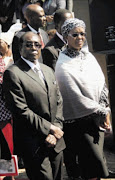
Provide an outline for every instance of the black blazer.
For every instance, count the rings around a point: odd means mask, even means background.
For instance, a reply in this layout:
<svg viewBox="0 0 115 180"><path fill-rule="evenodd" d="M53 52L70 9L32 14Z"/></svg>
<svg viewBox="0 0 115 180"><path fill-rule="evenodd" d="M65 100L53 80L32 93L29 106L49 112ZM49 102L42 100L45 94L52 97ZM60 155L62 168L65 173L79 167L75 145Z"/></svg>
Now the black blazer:
<svg viewBox="0 0 115 180"><path fill-rule="evenodd" d="M20 31L16 33L13 39L12 46L13 59L15 63L18 59L20 59L19 44L19 40L22 35L26 32L31 31L28 26L24 28ZM49 39L47 33L42 29L40 29L40 32L43 39L44 44L46 45L48 43ZM40 58L40 62L42 62L42 58Z"/></svg>
<svg viewBox="0 0 115 180"><path fill-rule="evenodd" d="M54 38L51 39L46 45L42 51L42 53L43 63L50 67L54 70L55 70L55 66L59 55L59 53L63 47L64 46L64 42L56 35L55 34Z"/></svg>
<svg viewBox="0 0 115 180"><path fill-rule="evenodd" d="M26 64L22 59L18 61L7 70L5 71L4 76L3 88L5 93L6 98L6 102L11 111L13 115L14 127L14 135L16 143L19 145L18 150L22 152L21 145L26 146L25 144L28 142L31 144L27 147L31 149L34 144L35 149L34 147L33 154L39 146L44 145L45 139L49 133L50 131L50 127L51 123L61 128L63 128L63 117L62 108L63 104L62 102L62 98L59 91L58 85L57 85L53 71L48 67L42 64L40 64L42 70L46 80L47 88L45 87L39 78L37 74L35 74L28 64ZM57 143L54 149L57 153L61 151L65 148L65 144L63 138L61 138Z"/></svg>

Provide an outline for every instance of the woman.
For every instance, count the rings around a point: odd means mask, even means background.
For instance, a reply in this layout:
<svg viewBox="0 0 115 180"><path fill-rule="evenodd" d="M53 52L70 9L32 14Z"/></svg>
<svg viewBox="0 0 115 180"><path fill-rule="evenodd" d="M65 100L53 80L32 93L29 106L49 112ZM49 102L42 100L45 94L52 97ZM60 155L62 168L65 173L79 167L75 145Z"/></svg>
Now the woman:
<svg viewBox="0 0 115 180"><path fill-rule="evenodd" d="M88 179L95 179L108 176L108 171L103 153L104 131L106 130L110 130L109 111L108 95L108 91L105 83L105 79L101 69L99 65L94 57L88 50L86 43L86 34L85 30L86 28L85 23L81 20L74 18L65 21L62 27L62 34L64 38L68 44L65 50L60 53L59 58L56 65L56 77L59 84L60 90L63 98L64 108L64 116L65 120L64 125L64 132L66 145L67 147L65 153L65 162L67 170L71 176L76 176L75 171L78 171L75 169L76 163L76 155L78 155L80 174L83 178ZM73 168L73 164L75 165Z"/></svg>
<svg viewBox="0 0 115 180"><path fill-rule="evenodd" d="M12 53L10 47L10 43L11 39L10 41L9 36L7 33L1 33L0 38L0 129L2 132L6 141L7 141L9 149L11 154L13 154L13 139L12 122L12 116L10 112L7 108L5 104L5 101L3 95L2 88L3 78L3 74L6 68L8 68L12 63L13 65ZM14 179L14 177L5 177L5 179ZM7 153L5 156L7 157Z"/></svg>

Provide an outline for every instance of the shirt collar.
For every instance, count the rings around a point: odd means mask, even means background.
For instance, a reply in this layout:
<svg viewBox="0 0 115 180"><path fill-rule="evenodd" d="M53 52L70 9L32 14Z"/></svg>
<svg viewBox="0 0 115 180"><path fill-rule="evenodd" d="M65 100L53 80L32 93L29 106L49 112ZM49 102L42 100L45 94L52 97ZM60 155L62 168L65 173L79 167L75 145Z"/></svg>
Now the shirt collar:
<svg viewBox="0 0 115 180"><path fill-rule="evenodd" d="M39 60L36 60L36 64L35 64L30 61L26 59L22 56L20 57L30 66L33 71L34 71L35 66L39 71L40 69L40 65L38 61Z"/></svg>
<svg viewBox="0 0 115 180"><path fill-rule="evenodd" d="M37 31L28 24L27 25L32 32L36 33L36 34L40 32L39 28L38 31Z"/></svg>
<svg viewBox="0 0 115 180"><path fill-rule="evenodd" d="M63 36L56 31L56 35L64 42L65 45L66 43L63 38Z"/></svg>

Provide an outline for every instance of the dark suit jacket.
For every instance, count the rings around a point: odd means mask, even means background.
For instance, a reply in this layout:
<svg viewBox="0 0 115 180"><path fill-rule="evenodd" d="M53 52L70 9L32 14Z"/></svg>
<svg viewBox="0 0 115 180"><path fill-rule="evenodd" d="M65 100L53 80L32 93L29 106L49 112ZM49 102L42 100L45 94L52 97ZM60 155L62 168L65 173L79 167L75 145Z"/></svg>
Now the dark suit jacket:
<svg viewBox="0 0 115 180"><path fill-rule="evenodd" d="M54 38L51 39L46 45L42 51L42 53L43 63L50 67L54 70L55 70L55 66L59 55L59 53L64 45L64 42L56 35L55 34Z"/></svg>
<svg viewBox="0 0 115 180"><path fill-rule="evenodd" d="M31 31L28 26L24 28L20 31L16 33L13 39L12 45L12 49L14 62L15 62L20 58L19 47L19 40L22 35L26 32ZM47 34L44 30L40 29L40 32L43 39L44 44L46 45L48 43L49 39ZM42 62L42 58L40 58L40 62Z"/></svg>
<svg viewBox="0 0 115 180"><path fill-rule="evenodd" d="M13 115L14 125L14 136L16 141L19 145L18 150L21 152L27 149L27 153L31 150L33 156L38 147L44 146L45 139L50 131L50 127L51 123L61 128L63 127L62 101L62 98L60 94L59 89L55 80L55 77L52 70L48 67L42 64L40 64L42 70L46 80L47 89L39 78L37 74L35 74L28 64L22 60L22 59L18 61L7 70L5 72L4 77L4 81L3 86L6 98L6 102L11 111ZM65 143L62 137L57 143L54 149L57 152L61 152L65 147Z"/></svg>
<svg viewBox="0 0 115 180"><path fill-rule="evenodd" d="M7 17L7 19L5 23L3 23L0 21L1 26L2 24L2 30L3 32L7 32L12 24L13 24L13 18L15 10L15 0L6 0L8 1L1 0L0 3L0 17Z"/></svg>
<svg viewBox="0 0 115 180"><path fill-rule="evenodd" d="M11 159L11 155L9 147L3 133L1 129L0 130L0 159L4 159L9 160Z"/></svg>

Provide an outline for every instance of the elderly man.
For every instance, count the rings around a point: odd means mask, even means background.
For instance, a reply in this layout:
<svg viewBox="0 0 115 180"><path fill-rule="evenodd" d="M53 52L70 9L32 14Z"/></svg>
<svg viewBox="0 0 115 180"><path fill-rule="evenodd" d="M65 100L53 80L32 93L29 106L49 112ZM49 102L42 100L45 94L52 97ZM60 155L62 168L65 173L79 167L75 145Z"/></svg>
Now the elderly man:
<svg viewBox="0 0 115 180"><path fill-rule="evenodd" d="M49 40L47 33L42 29L39 27L44 27L46 24L46 19L43 8L36 4L31 4L29 5L28 5L25 11L25 18L27 22L27 27L23 28L22 30L17 33L16 34L14 37L12 45L13 57L14 61L16 61L20 58L19 47L19 40L22 35L26 32L31 31L37 34L40 34L41 41L42 45L42 49ZM42 58L40 60L42 63Z"/></svg>
<svg viewBox="0 0 115 180"><path fill-rule="evenodd" d="M62 129L63 125L62 100L57 83L56 83L54 74L52 70L48 67L38 62L40 56L41 50L41 40L39 36L32 32L26 32L20 39L20 49L21 59L19 60L7 70L5 71L3 88L5 93L6 102L11 111L13 115L14 125L14 137L15 143L23 159L27 174L30 180L63 180L63 175L62 171L63 167L63 149L65 148L65 144L63 138L63 133Z"/></svg>

